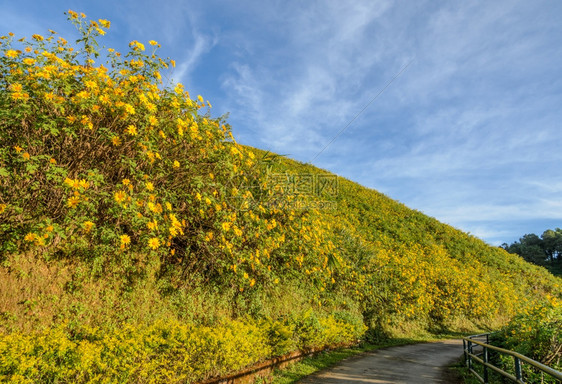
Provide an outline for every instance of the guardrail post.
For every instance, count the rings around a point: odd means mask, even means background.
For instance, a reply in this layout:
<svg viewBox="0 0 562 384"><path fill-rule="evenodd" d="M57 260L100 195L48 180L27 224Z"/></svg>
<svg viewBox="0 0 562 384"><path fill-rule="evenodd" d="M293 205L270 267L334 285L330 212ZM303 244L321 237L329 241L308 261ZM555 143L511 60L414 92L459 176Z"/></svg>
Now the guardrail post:
<svg viewBox="0 0 562 384"><path fill-rule="evenodd" d="M469 370L472 369L472 357L473 351L472 342L470 341L468 341L468 357L467 366Z"/></svg>
<svg viewBox="0 0 562 384"><path fill-rule="evenodd" d="M514 355L514 360L515 368L516 380L517 378L518 382L523 382L522 373L521 362L519 358L515 356Z"/></svg>
<svg viewBox="0 0 562 384"><path fill-rule="evenodd" d="M488 378L488 368L486 364L488 364L488 359L489 361L488 354L488 349L487 347L483 347L483 358L484 362L483 369L483 375L484 383L487 384L489 383Z"/></svg>

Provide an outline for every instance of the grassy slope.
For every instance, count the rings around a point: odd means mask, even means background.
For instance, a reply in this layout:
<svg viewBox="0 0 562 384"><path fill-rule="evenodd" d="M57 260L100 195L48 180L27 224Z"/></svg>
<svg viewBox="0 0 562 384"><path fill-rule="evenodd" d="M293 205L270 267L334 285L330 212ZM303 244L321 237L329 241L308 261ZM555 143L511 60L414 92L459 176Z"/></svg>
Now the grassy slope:
<svg viewBox="0 0 562 384"><path fill-rule="evenodd" d="M369 189L339 177L336 198L313 196L313 200L335 200L337 208L318 212L323 221L332 223L331 236L345 258L345 265L360 274L362 270L370 283L364 284L368 294L361 298L363 313L372 328L382 325L383 331L397 328L392 325L421 322L426 329L447 326L471 327L476 326L495 326L517 311L520 305L539 297L546 293L560 294L560 279L553 276L544 269L526 262L521 258L489 245L481 240L405 206L374 190ZM312 166L283 158L271 172L307 175L325 175L330 173ZM390 298L399 292L406 299L398 301ZM424 303L416 303L428 295L434 299Z"/></svg>
<svg viewBox="0 0 562 384"><path fill-rule="evenodd" d="M337 208L318 210L312 215L321 224L315 228L325 240L334 243L332 266L335 283L320 281L313 274L291 271L284 272L280 284L241 293L218 289L196 276L189 276L187 286L172 289L168 280L153 275L131 282L121 277L118 270L108 271L102 279L92 276L90 264L81 260L41 260L25 254L11 255L0 268L0 276L3 328L9 330L28 330L38 326L47 326L59 318L95 326L102 323L119 325L122 321L147 322L171 316L202 324L211 324L221 319L249 315L256 317L275 317L312 308L316 311L346 310L361 315L376 337L392 334L438 330L448 327L457 330L492 327L502 323L522 305L547 293L560 294L560 280L539 267L440 222L374 191L339 177L337 195L312 196L309 201L335 201ZM297 175L328 175L326 171L287 159L276 158L274 162L267 162L270 172ZM265 156L265 152L254 150L258 156Z"/></svg>

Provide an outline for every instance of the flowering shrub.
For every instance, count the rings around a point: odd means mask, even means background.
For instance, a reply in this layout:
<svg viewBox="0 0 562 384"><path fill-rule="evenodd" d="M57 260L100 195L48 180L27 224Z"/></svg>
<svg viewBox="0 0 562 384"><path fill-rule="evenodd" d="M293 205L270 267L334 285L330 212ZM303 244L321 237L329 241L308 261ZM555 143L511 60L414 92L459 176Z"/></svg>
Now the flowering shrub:
<svg viewBox="0 0 562 384"><path fill-rule="evenodd" d="M499 333L494 335L494 343L504 348L518 352L534 360L558 370L562 370L562 301L553 297L549 297L544 302L527 309L512 319ZM533 367L524 363L523 367L526 379L530 382L541 382L541 375L535 371ZM502 357L504 368L509 371L513 371L512 357ZM546 377L546 382L557 382L553 379L549 381Z"/></svg>
<svg viewBox="0 0 562 384"><path fill-rule="evenodd" d="M247 319L246 321L231 321L213 327L197 326L172 321L158 322L150 326L128 326L108 332L93 328L86 328L70 333L64 326L33 334L20 334L0 335L0 379L4 382L25 383L48 382L66 382L81 383L101 380L124 383L189 383L234 372L252 364L294 350L280 347L280 339L273 339L268 336L279 330L278 322L258 322ZM364 329L331 317L319 318L315 329L299 329L300 334L289 331L282 338L303 349L320 348L337 343L352 342L362 335ZM287 328L297 329L289 322L285 322ZM311 317L307 313L303 321Z"/></svg>
<svg viewBox="0 0 562 384"><path fill-rule="evenodd" d="M76 48L51 30L48 37L33 35L31 40L15 41L13 36L2 36L0 50L0 109L2 113L0 124L0 255L29 251L48 257L53 255L94 260L101 275L108 265L117 263L125 274L134 275L149 270L164 272L171 265L182 265L184 274L175 277L179 286L188 272L203 273L209 278L241 290L253 287L258 281L273 284L272 269L285 268L286 259L271 257L297 230L306 231L307 226L295 212L276 210L259 205L260 190L252 187L264 183L253 152L237 144L223 118L212 118L200 110L212 107L202 96L192 99L181 84L164 84L160 73L176 63L157 57L158 43L151 40L147 46L137 41L130 42L130 51L124 55L111 49L100 48L96 39L111 26L107 20L87 21L84 15L69 11L68 17L78 28L82 36ZM99 57L106 57L106 63L98 64Z"/></svg>

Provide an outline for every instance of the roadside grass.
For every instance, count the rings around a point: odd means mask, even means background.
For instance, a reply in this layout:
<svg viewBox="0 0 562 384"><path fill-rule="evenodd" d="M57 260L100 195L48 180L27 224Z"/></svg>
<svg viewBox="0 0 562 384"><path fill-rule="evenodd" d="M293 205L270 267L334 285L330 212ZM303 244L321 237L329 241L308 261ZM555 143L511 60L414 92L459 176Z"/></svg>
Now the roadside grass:
<svg viewBox="0 0 562 384"><path fill-rule="evenodd" d="M481 384L475 376L470 373L465 365L464 358L465 357L461 357L453 364L448 367L449 372L452 374L459 384Z"/></svg>

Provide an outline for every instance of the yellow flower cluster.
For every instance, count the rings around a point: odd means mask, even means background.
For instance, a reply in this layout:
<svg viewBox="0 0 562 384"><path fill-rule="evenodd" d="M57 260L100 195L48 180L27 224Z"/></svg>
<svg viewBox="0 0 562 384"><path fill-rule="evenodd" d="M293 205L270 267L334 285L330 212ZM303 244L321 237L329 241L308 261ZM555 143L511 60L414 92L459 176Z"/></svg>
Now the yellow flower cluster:
<svg viewBox="0 0 562 384"><path fill-rule="evenodd" d="M362 325L330 316L315 317L309 313L297 315L292 322L273 321L229 320L213 327L181 323L175 320L158 321L152 324L126 325L109 329L98 329L82 325L80 335L70 337L71 332L63 326L26 333L0 334L0 352L5 363L0 368L0 376L10 382L46 382L55 370L57 379L64 382L82 383L91 382L92 377L109 382L131 383L146 382L148 377L151 383L191 383L203 381L213 375L224 375L238 371L250 365L300 349L320 349L326 346L355 342L365 331ZM52 356L65 356L54 367Z"/></svg>

